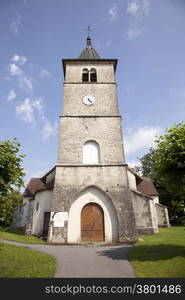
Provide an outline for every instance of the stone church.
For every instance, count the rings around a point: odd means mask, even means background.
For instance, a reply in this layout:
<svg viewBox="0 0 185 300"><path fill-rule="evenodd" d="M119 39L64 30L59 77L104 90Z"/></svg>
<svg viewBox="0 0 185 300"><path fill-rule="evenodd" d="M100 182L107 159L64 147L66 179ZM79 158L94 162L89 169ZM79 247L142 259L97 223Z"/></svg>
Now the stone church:
<svg viewBox="0 0 185 300"><path fill-rule="evenodd" d="M57 164L41 178L32 178L28 184L23 194L23 205L14 210L12 227L17 228L24 228L27 234L37 235L53 243L78 244L82 243L101 242L110 243L115 242L136 241L139 233L158 233L158 226L169 226L168 209L159 203L158 193L150 179L142 177L135 172L125 163L121 121L118 104L115 76L117 63L117 59L101 59L93 47L91 39L88 35L86 47L77 59L62 59L64 78L64 92L63 111L60 117L60 128Z"/></svg>

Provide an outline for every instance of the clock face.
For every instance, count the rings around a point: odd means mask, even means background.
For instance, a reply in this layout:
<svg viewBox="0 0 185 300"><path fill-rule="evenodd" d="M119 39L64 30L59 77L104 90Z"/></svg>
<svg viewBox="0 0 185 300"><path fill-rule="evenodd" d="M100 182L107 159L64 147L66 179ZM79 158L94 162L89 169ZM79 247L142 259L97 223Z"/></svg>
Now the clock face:
<svg viewBox="0 0 185 300"><path fill-rule="evenodd" d="M94 104L95 100L95 98L91 95L88 95L84 96L82 100L85 105L89 105L89 106Z"/></svg>

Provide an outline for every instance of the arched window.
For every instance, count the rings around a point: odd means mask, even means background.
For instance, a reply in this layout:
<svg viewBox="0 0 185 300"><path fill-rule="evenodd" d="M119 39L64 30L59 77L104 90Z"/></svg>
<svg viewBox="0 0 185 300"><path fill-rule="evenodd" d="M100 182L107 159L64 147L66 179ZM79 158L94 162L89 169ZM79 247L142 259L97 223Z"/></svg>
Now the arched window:
<svg viewBox="0 0 185 300"><path fill-rule="evenodd" d="M92 68L90 71L90 82L97 82L97 76L96 69Z"/></svg>
<svg viewBox="0 0 185 300"><path fill-rule="evenodd" d="M90 142L86 142L83 147L83 163L86 164L99 164L100 162L100 149L99 145L95 142L93 141L88 141Z"/></svg>
<svg viewBox="0 0 185 300"><path fill-rule="evenodd" d="M89 80L89 73L88 69L84 68L86 69L83 69L82 74L82 82L88 82Z"/></svg>

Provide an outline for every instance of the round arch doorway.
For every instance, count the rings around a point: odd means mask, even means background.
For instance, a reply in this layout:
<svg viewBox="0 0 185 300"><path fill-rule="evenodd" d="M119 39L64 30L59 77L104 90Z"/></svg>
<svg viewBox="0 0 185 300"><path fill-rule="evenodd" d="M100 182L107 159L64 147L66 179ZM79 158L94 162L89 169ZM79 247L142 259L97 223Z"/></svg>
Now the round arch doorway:
<svg viewBox="0 0 185 300"><path fill-rule="evenodd" d="M81 241L84 242L102 242L105 240L104 227L104 213L102 208L98 204L91 202L93 203L89 203L82 208L81 215Z"/></svg>

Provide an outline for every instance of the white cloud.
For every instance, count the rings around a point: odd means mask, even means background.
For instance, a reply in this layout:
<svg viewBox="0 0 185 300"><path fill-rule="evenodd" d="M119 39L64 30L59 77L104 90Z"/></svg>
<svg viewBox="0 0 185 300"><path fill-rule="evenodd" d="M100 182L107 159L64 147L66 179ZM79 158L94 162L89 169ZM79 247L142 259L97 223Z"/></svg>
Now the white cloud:
<svg viewBox="0 0 185 300"><path fill-rule="evenodd" d="M40 118L39 120L42 121L43 127L41 133L42 138L43 140L47 140L51 137L56 135L58 126L57 121L53 124L50 123L46 118L44 114L43 98L37 98L33 99L33 100L27 97L21 104L16 107L16 115L23 121L27 123L32 124L36 123L36 121L39 118L35 116L39 116Z"/></svg>
<svg viewBox="0 0 185 300"><path fill-rule="evenodd" d="M116 5L114 5L114 6L110 8L108 12L109 16L109 20L113 21L117 19L118 15L118 9Z"/></svg>
<svg viewBox="0 0 185 300"><path fill-rule="evenodd" d="M128 6L126 12L136 18L141 17L143 17L143 15L148 15L150 10L150 1L148 0L133 0L135 1L130 1L128 4Z"/></svg>
<svg viewBox="0 0 185 300"><path fill-rule="evenodd" d="M10 90L7 96L7 100L10 101L11 101L16 98L16 94L14 90Z"/></svg>
<svg viewBox="0 0 185 300"><path fill-rule="evenodd" d="M27 123L33 123L34 121L34 109L33 109L31 100L28 98L26 98L21 105L17 106L16 108L16 112L17 116L19 116L21 120L25 121Z"/></svg>
<svg viewBox="0 0 185 300"><path fill-rule="evenodd" d="M23 65L26 61L27 63L27 58L24 56L20 56L16 54L11 58L12 61L16 63L20 63L20 65Z"/></svg>
<svg viewBox="0 0 185 300"><path fill-rule="evenodd" d="M32 79L27 77L28 76L22 75L23 76L19 77L18 82L19 87L29 93L30 92L34 89L33 88Z"/></svg>
<svg viewBox="0 0 185 300"><path fill-rule="evenodd" d="M52 77L51 73L48 71L44 69L42 69L39 74L39 76L43 78L46 77Z"/></svg>
<svg viewBox="0 0 185 300"><path fill-rule="evenodd" d="M10 75L15 76L19 76L22 74L22 70L19 68L20 67L15 64L10 64L9 69Z"/></svg>
<svg viewBox="0 0 185 300"><path fill-rule="evenodd" d="M42 136L43 140L48 140L51 136L55 136L57 132L58 123L57 125L56 121L53 125L47 120L45 120L45 124L42 130Z"/></svg>
<svg viewBox="0 0 185 300"><path fill-rule="evenodd" d="M141 162L140 164L139 160L137 160L133 159L135 160L130 160L126 161L126 162L130 168L133 168L137 166L137 167L141 167ZM136 172L140 175L142 175L141 172Z"/></svg>
<svg viewBox="0 0 185 300"><path fill-rule="evenodd" d="M18 82L18 87L29 93L30 92L32 92L33 88L33 86L32 79L27 77L24 73L20 67L13 63L9 65L9 72L11 76L17 76ZM14 57L14 60L17 60L17 57Z"/></svg>
<svg viewBox="0 0 185 300"><path fill-rule="evenodd" d="M142 3L142 8L145 15L148 15L149 14L150 6L150 1L148 0L143 0Z"/></svg>
<svg viewBox="0 0 185 300"><path fill-rule="evenodd" d="M128 2L128 6L126 12L132 16L134 18L129 19L129 28L127 33L130 40L132 40L139 36L143 34L146 30L141 28L142 27L143 18L147 16L149 14L150 8L150 0L132 0Z"/></svg>
<svg viewBox="0 0 185 300"><path fill-rule="evenodd" d="M44 111L43 99L38 97L34 99L27 97L20 104L16 106L16 115L23 121L30 124L36 123L36 119L37 120L36 116L40 116L39 117L39 121L42 121L43 127L42 132L41 132L43 140L48 140L50 137L55 135L57 130L57 123L52 124L47 120L45 116ZM33 80L32 78L28 78L19 66L14 63L13 63L9 65L9 72L11 76L15 76L17 79L18 86L23 89L27 92L31 92L33 89ZM26 62L26 58L22 56L16 54L12 57L12 61L18 63L23 64ZM7 100L9 101L13 100L16 96L16 94L12 89L7 96ZM46 70L42 70L42 76L50 76L50 73Z"/></svg>
<svg viewBox="0 0 185 300"><path fill-rule="evenodd" d="M36 98L32 103L32 107L35 108L38 112L38 113L42 120L45 120L44 111L43 100L40 96L40 98Z"/></svg>
<svg viewBox="0 0 185 300"><path fill-rule="evenodd" d="M18 15L17 13L16 18L12 23L11 21L10 27L11 31L16 34L18 33L18 30L21 24L22 18L22 17L19 13Z"/></svg>
<svg viewBox="0 0 185 300"><path fill-rule="evenodd" d="M18 27L16 22L14 20L10 25L11 31L15 33L18 33Z"/></svg>
<svg viewBox="0 0 185 300"><path fill-rule="evenodd" d="M42 98L37 98L34 100L29 99L31 98L26 98L21 104L16 107L16 113L19 118L25 122L30 124L35 122L35 116L36 110L40 117L41 116L43 119L43 107Z"/></svg>
<svg viewBox="0 0 185 300"><path fill-rule="evenodd" d="M149 149L149 148L154 146L155 144L154 140L155 140L156 135L159 135L161 131L162 130L158 127L142 127L134 131L130 134L125 137L125 153L128 155L135 153L140 150Z"/></svg>
<svg viewBox="0 0 185 300"><path fill-rule="evenodd" d="M136 16L140 6L137 2L130 2L132 3L128 3L127 12L128 13L134 16Z"/></svg>
<svg viewBox="0 0 185 300"><path fill-rule="evenodd" d="M128 36L130 40L132 40L137 37L143 34L144 32L144 30L136 28L129 28L128 32Z"/></svg>
<svg viewBox="0 0 185 300"><path fill-rule="evenodd" d="M18 62L19 60L19 56L15 54L11 59L13 62Z"/></svg>

